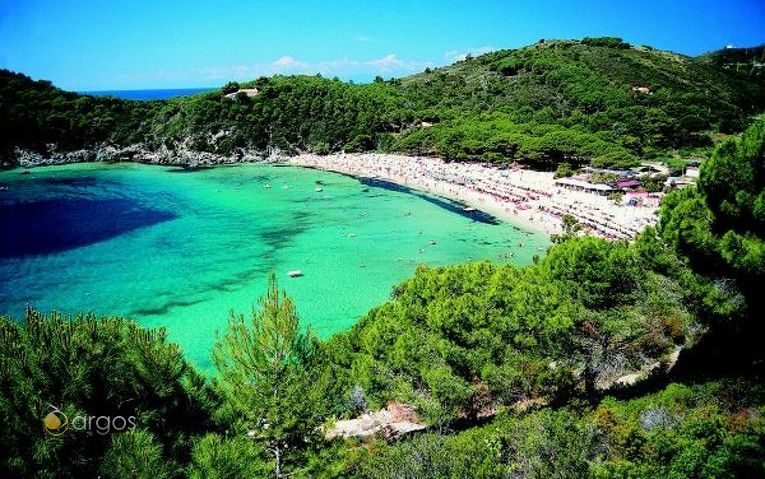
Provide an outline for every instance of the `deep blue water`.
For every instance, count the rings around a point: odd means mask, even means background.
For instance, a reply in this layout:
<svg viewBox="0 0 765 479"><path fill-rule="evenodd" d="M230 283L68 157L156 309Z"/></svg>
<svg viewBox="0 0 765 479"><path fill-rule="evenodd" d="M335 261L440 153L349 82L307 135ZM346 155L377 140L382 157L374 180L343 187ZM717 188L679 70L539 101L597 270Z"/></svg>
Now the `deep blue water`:
<svg viewBox="0 0 765 479"><path fill-rule="evenodd" d="M78 93L98 96L113 96L118 98L134 100L160 100L183 96L188 96L213 90L215 88L187 88L183 89L161 89L139 90L116 90L94 91L82 91Z"/></svg>
<svg viewBox="0 0 765 479"><path fill-rule="evenodd" d="M0 202L0 224L7 226L0 238L0 259L4 259L56 253L93 244L122 235L136 229L150 226L173 219L177 216L171 212L148 208L126 198L105 198L99 199L70 198L44 200L12 204Z"/></svg>

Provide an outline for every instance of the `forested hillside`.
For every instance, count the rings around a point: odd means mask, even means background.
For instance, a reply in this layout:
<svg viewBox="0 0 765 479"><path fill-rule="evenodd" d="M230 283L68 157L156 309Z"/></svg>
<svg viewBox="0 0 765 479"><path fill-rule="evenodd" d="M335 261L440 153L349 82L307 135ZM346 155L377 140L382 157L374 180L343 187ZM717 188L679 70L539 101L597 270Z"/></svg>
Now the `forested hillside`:
<svg viewBox="0 0 765 479"><path fill-rule="evenodd" d="M292 302L271 277L268 290L249 315L232 313L211 354L219 374L210 380L196 373L162 331L143 330L127 319L46 315L30 310L22 321L0 317L0 472L4 477L205 478L271 477L276 478L632 478L759 478L765 476L765 440L761 286L765 277L765 118L760 118L742 134L720 144L702 169L698 188L669 193L657 228L648 228L632 243L591 238L563 237L544 256L525 268L480 263L444 268L423 268L393 291L390 301L371 311L349 331L323 342L301 327ZM324 433L333 423L385 405L389 400L410 404L428 429L414 436L389 441L384 434L364 439L327 439ZM40 423L53 407L68 415L134 415L136 430L103 434L75 430L47 437Z"/></svg>
<svg viewBox="0 0 765 479"><path fill-rule="evenodd" d="M241 155L244 150L265 153L271 146L288 153L308 150L321 153L381 149L442 156L448 159L483 160L502 162L518 160L549 169L561 162L627 166L642 158L666 158L676 155L704 155L718 135L741 131L751 115L765 108L765 88L757 75L743 75L713 55L695 59L646 47L633 47L615 38L586 38L580 41L544 41L516 50L501 50L404 78L359 85L318 77L301 76L261 78L241 85L232 83L214 92L165 101L140 102L76 95L7 71L0 72L0 120L4 133L0 149L6 160L14 161L14 147L50 153L107 144L122 146L137 144L149 149L205 151L226 156ZM246 87L259 89L257 95L224 96Z"/></svg>

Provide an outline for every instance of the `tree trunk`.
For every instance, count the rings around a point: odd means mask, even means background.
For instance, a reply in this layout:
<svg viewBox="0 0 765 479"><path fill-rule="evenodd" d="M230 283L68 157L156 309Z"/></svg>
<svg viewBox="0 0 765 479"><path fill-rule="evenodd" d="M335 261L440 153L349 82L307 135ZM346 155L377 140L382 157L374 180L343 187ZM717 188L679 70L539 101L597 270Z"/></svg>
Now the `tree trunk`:
<svg viewBox="0 0 765 479"><path fill-rule="evenodd" d="M277 479L281 479L282 478L281 469L281 452L279 447L278 445L273 448L275 460L275 475Z"/></svg>

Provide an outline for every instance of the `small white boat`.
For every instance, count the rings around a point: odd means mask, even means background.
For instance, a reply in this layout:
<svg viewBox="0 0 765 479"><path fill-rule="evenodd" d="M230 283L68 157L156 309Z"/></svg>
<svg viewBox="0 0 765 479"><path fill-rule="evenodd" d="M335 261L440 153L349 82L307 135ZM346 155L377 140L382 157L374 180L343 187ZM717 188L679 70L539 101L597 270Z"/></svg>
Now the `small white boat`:
<svg viewBox="0 0 765 479"><path fill-rule="evenodd" d="M266 184L265 187L265 189L271 189L271 185L270 184Z"/></svg>
<svg viewBox="0 0 765 479"><path fill-rule="evenodd" d="M315 192L322 192L323 190L323 188L318 186L315 188Z"/></svg>
<svg viewBox="0 0 765 479"><path fill-rule="evenodd" d="M471 207L464 207L463 210L465 212L475 212L476 210L475 208Z"/></svg>
<svg viewBox="0 0 765 479"><path fill-rule="evenodd" d="M357 234L355 233L348 233L347 236L348 238L352 238L357 236Z"/></svg>
<svg viewBox="0 0 765 479"><path fill-rule="evenodd" d="M287 273L288 276L292 278L299 277L303 276L303 272L300 270L292 270Z"/></svg>
<svg viewBox="0 0 765 479"><path fill-rule="evenodd" d="M436 241L434 240L430 240L429 243L431 245L436 245Z"/></svg>

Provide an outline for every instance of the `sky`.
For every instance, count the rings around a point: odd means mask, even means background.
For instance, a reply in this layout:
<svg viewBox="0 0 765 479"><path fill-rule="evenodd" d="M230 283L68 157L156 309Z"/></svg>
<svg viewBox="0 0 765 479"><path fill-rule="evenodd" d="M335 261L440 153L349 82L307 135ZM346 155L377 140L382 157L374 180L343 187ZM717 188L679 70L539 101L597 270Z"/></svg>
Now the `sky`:
<svg viewBox="0 0 765 479"><path fill-rule="evenodd" d="M518 48L545 38L580 38L586 36L618 36L633 44L644 44L693 56L730 45L753 46L765 43L765 0L710 1L706 0L511 1L488 0L330 1L130 0L86 1L42 0L0 0L0 67L20 72L37 79L48 79L61 88L78 91L91 90L214 87L231 80L248 80L262 75L304 73L365 82L375 76L396 77L451 63L466 56L504 48Z"/></svg>

